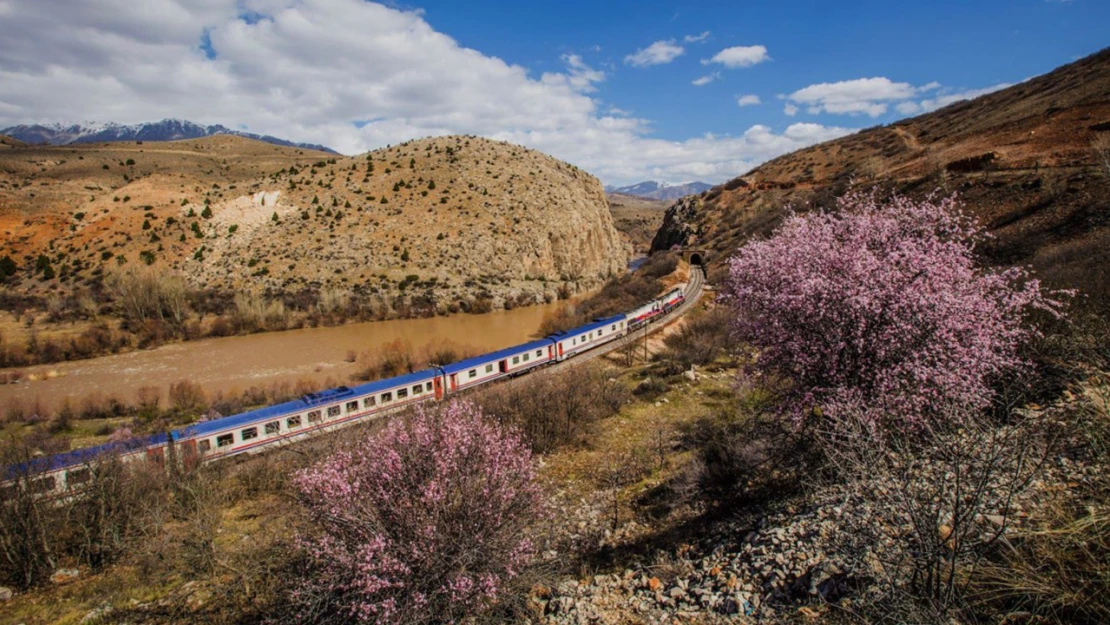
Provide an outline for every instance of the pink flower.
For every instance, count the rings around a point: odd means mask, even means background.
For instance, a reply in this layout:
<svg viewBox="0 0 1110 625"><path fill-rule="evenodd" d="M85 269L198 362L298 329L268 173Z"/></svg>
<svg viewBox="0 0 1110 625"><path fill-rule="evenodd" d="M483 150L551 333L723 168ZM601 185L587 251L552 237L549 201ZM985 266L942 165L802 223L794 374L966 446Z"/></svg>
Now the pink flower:
<svg viewBox="0 0 1110 625"><path fill-rule="evenodd" d="M538 512L540 501L529 448L516 433L484 419L479 409L469 402L451 402L442 412L429 412L420 407L411 419L396 418L377 434L295 476L294 483L315 531L298 539L313 568L293 596L307 606L323 602L360 621L391 622L406 620L450 622L479 611L497 600L506 582L516 576L532 557L533 548L523 531Z"/></svg>
<svg viewBox="0 0 1110 625"><path fill-rule="evenodd" d="M1024 322L1031 308L1058 314L1062 304L1049 298L1023 268L989 272L976 266L973 249L984 233L960 213L955 197L916 201L897 195L881 203L875 195L853 193L840 198L837 214L821 212L788 218L770 239L748 243L731 260L722 298L735 312L732 324L734 337L753 348L753 361L746 374L777 382L786 409L799 418L819 406L826 415L862 410L873 427L912 428L946 413L940 407L950 404L983 409L992 400L991 382L1001 374L1024 365L1017 348L1038 331Z"/></svg>

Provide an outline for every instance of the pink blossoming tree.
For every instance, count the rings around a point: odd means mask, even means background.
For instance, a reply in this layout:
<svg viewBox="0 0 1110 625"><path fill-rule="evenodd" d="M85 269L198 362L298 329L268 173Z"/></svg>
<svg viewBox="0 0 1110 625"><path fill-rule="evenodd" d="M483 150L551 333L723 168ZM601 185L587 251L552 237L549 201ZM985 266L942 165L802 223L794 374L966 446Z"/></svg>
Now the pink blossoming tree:
<svg viewBox="0 0 1110 625"><path fill-rule="evenodd" d="M332 613L361 622L400 623L455 622L492 605L532 556L532 545L523 531L541 507L529 447L516 433L485 419L475 404L456 401L439 412L419 408L412 418L395 418L379 433L295 476L295 484L315 531L299 538L313 569L301 582L295 597L304 608L304 617Z"/></svg>
<svg viewBox="0 0 1110 625"><path fill-rule="evenodd" d="M1058 313L1061 304L1048 298L1036 281L1020 268L994 272L978 268L974 259L975 244L986 235L960 212L955 197L915 200L898 196L880 201L875 195L854 193L840 198L837 212L790 216L770 238L745 244L729 262L729 273L721 296L733 310L732 329L736 338L754 348L754 360L747 374L780 391L786 408L798 419L818 408L830 418L849 411L862 417L874 431L911 430L945 413L944 404L981 409L992 400L991 380L1024 364L1017 353L1021 343L1037 333L1025 317L1035 307Z"/></svg>

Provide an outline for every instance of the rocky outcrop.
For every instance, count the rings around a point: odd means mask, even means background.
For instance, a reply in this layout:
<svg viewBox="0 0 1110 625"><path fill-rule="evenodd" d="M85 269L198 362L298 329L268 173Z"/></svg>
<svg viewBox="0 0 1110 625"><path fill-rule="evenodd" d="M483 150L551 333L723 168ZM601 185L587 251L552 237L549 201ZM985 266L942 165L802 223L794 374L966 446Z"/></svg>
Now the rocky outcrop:
<svg viewBox="0 0 1110 625"><path fill-rule="evenodd" d="M666 250L676 246L684 247L697 244L701 230L698 211L702 204L701 196L688 196L679 200L667 209L663 223L653 239L651 246L652 251Z"/></svg>

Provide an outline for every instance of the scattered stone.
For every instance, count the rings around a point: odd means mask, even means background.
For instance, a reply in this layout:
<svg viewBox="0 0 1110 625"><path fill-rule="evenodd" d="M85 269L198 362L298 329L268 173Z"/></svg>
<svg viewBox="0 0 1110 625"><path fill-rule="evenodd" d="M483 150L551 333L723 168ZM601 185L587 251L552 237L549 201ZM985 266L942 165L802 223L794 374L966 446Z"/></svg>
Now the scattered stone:
<svg viewBox="0 0 1110 625"><path fill-rule="evenodd" d="M54 584L60 585L67 584L74 581L79 578L80 572L76 569L59 569L52 574L49 579Z"/></svg>
<svg viewBox="0 0 1110 625"><path fill-rule="evenodd" d="M0 586L0 602L6 602L11 600L14 594L12 589L5 587Z"/></svg>

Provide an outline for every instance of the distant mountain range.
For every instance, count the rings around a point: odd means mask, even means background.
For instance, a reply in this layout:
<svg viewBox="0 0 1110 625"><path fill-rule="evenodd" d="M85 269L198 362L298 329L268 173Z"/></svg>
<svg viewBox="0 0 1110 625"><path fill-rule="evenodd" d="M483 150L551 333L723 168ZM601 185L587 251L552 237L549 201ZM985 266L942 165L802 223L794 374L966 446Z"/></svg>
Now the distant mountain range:
<svg viewBox="0 0 1110 625"><path fill-rule="evenodd" d="M216 135L233 135L261 141L281 146L317 150L337 154L334 150L322 145L293 142L267 135L261 135L229 129L221 125L204 126L185 120L166 119L157 122L129 125L88 122L67 125L59 124L45 124L21 125L0 129L0 133L29 144L65 145L69 144L129 141L167 141L199 138Z"/></svg>
<svg viewBox="0 0 1110 625"><path fill-rule="evenodd" d="M703 182L692 182L676 185L670 185L666 183L654 181L646 181L634 185L619 187L606 186L605 191L609 193L616 193L658 200L675 200L688 195L697 194L712 188L714 186Z"/></svg>

